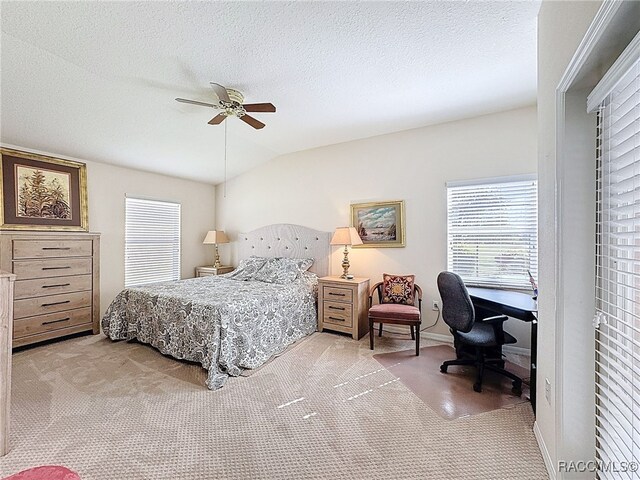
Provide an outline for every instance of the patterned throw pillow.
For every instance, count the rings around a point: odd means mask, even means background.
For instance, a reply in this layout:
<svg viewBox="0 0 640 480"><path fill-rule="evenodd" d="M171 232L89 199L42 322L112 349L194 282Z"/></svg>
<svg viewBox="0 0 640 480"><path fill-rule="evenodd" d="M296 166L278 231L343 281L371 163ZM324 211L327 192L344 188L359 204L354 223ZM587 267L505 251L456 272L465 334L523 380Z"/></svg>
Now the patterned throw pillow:
<svg viewBox="0 0 640 480"><path fill-rule="evenodd" d="M254 280L270 283L283 284L287 284L292 282L297 279L301 272L305 271L313 264L313 259L298 259L277 257L269 259L254 277Z"/></svg>
<svg viewBox="0 0 640 480"><path fill-rule="evenodd" d="M242 260L234 271L224 276L232 279L245 281L252 280L257 272L264 266L268 259L263 257L251 256L249 258Z"/></svg>
<svg viewBox="0 0 640 480"><path fill-rule="evenodd" d="M383 276L382 299L382 303L393 303L410 305L414 305L414 287L415 275L408 275L404 276L385 274Z"/></svg>
<svg viewBox="0 0 640 480"><path fill-rule="evenodd" d="M304 258L300 259L292 258L291 259L285 258L280 259L283 260L295 262L298 267L301 271L306 271L312 266L314 262L314 258Z"/></svg>

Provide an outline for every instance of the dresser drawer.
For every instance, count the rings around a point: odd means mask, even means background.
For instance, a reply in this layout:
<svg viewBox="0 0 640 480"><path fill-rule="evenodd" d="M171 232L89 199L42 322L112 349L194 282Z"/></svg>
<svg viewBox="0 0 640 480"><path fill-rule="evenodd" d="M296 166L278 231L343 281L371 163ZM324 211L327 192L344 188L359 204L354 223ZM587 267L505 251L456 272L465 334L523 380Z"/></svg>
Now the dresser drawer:
<svg viewBox="0 0 640 480"><path fill-rule="evenodd" d="M91 328L92 318L91 308L80 308L80 309L25 318L15 320L13 330L14 338L19 338L84 324Z"/></svg>
<svg viewBox="0 0 640 480"><path fill-rule="evenodd" d="M46 296L35 298L18 300L14 301L14 318L21 318L57 312L91 306L92 296L92 291L81 292Z"/></svg>
<svg viewBox="0 0 640 480"><path fill-rule="evenodd" d="M13 240L13 259L64 257L92 256L92 240Z"/></svg>
<svg viewBox="0 0 640 480"><path fill-rule="evenodd" d="M13 273L17 275L18 280L76 275L83 275L92 273L92 258L58 258L54 259L30 260L13 261Z"/></svg>
<svg viewBox="0 0 640 480"><path fill-rule="evenodd" d="M14 285L14 297L16 300L35 297L83 291L92 289L92 279L91 275L78 275L74 276L68 276L49 278L16 281Z"/></svg>
<svg viewBox="0 0 640 480"><path fill-rule="evenodd" d="M349 288L345 288L329 286L324 285L323 288L323 298L328 299L333 301L348 302L353 302L353 291Z"/></svg>
<svg viewBox="0 0 640 480"><path fill-rule="evenodd" d="M339 325L346 327L351 327L353 324L352 305L343 303L328 301L323 301L323 317L322 319L324 323Z"/></svg>

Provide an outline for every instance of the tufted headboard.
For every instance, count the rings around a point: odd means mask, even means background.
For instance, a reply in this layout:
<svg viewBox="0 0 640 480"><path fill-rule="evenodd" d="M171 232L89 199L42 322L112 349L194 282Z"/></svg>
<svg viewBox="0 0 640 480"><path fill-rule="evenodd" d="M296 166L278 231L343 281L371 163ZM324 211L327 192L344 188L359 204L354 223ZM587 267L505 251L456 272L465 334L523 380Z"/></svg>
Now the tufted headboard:
<svg viewBox="0 0 640 480"><path fill-rule="evenodd" d="M321 277L329 275L330 257L331 250L330 243L330 232L324 232L298 225L288 224L274 224L257 229L247 233L239 233L238 238L238 260L242 260L252 255L267 257L314 258L314 263L309 270Z"/></svg>

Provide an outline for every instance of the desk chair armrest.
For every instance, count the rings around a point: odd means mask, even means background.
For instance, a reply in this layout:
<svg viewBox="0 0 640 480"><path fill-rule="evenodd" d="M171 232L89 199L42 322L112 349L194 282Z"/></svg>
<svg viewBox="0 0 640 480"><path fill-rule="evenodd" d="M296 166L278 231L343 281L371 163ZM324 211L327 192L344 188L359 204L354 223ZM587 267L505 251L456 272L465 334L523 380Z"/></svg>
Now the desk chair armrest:
<svg viewBox="0 0 640 480"><path fill-rule="evenodd" d="M501 324L505 321L508 320L509 317L505 315L500 315L498 316L488 317L481 320L481 322L485 323L494 324Z"/></svg>
<svg viewBox="0 0 640 480"><path fill-rule="evenodd" d="M490 324L493 328L496 342L499 346L504 345L504 336L503 323L509 318L505 315L495 316L486 318L481 320L482 323L486 323Z"/></svg>

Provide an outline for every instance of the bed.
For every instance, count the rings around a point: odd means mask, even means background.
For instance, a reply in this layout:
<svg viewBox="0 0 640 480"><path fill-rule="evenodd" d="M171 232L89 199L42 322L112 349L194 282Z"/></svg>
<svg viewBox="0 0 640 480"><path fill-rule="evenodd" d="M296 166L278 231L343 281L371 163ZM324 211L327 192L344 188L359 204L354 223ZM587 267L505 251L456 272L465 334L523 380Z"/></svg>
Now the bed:
<svg viewBox="0 0 640 480"><path fill-rule="evenodd" d="M245 369L257 368L295 342L315 331L317 327L317 278L328 274L330 249L329 242L330 234L296 225L280 224L265 227L238 236L238 258L240 265L249 266L224 275L202 277L125 289L112 302L102 319L103 332L112 340L135 340L152 345L161 352L176 358L200 363L208 372L206 384L209 389L221 388L229 376L238 376ZM274 278L254 279L261 278L252 271L256 257L274 259L281 256L287 264L299 262L300 273L292 282L280 282ZM308 271L297 259L314 259ZM281 260L267 260L270 264Z"/></svg>

